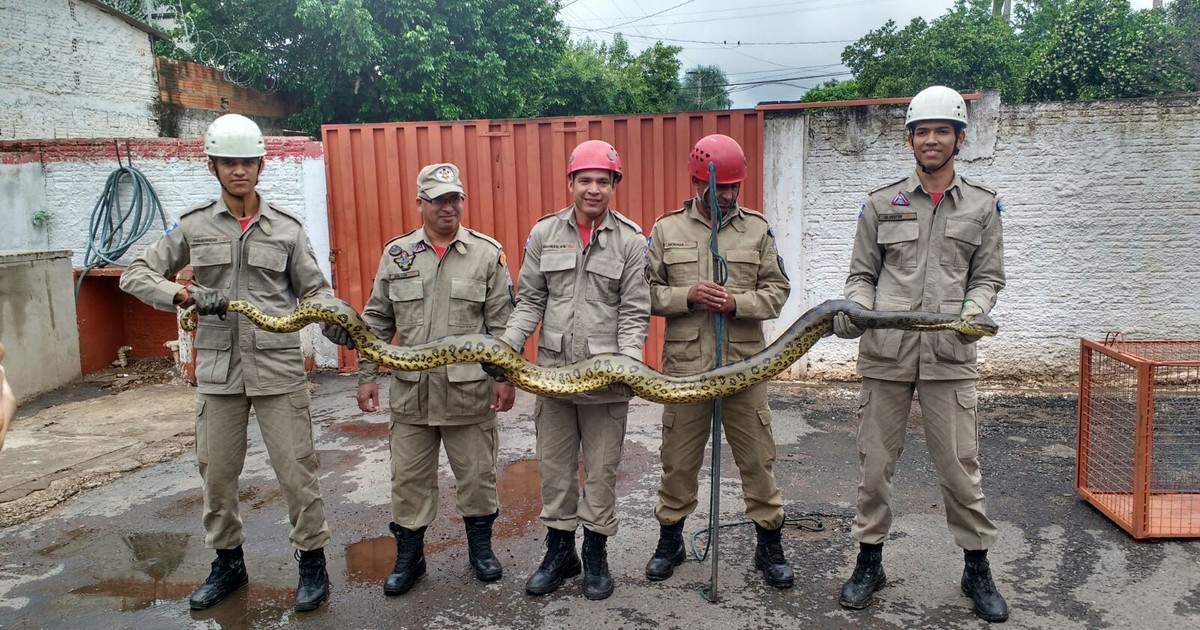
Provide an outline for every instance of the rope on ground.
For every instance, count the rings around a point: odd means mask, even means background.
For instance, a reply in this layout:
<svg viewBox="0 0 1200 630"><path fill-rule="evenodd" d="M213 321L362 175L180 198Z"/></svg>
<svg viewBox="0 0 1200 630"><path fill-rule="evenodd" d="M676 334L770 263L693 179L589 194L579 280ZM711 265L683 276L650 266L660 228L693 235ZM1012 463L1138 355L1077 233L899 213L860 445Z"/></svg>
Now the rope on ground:
<svg viewBox="0 0 1200 630"><path fill-rule="evenodd" d="M819 515L801 515L785 518L781 527L793 526L801 531L820 532L825 530L825 526ZM711 527L706 527L697 531L692 535L691 544L693 558L699 562L705 561L708 555L708 541ZM726 529L746 525L753 525L755 521L748 519L743 519L737 521L719 524L719 529ZM699 552L698 538L705 536L704 550Z"/></svg>

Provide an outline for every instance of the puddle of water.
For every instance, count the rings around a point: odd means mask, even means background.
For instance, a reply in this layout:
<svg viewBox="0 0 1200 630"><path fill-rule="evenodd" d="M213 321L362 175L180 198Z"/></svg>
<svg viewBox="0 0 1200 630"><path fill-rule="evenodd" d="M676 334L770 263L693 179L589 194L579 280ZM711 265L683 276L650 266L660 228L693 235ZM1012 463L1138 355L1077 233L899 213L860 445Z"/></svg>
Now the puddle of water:
<svg viewBox="0 0 1200 630"><path fill-rule="evenodd" d="M346 422L337 424L332 427L337 431L356 438L374 440L386 439L389 435L388 422Z"/></svg>
<svg viewBox="0 0 1200 630"><path fill-rule="evenodd" d="M396 562L396 542L393 536L387 535L354 543L346 547L347 580L354 583L371 585L380 584L391 572ZM426 540L424 551L428 561L430 556L454 547L465 546L465 533L464 536L437 541Z"/></svg>
<svg viewBox="0 0 1200 630"><path fill-rule="evenodd" d="M48 546L38 550L36 554L49 557L53 555L60 550L69 546L76 541L90 534L95 533L95 531L81 526L63 533L60 535L58 540Z"/></svg>
<svg viewBox="0 0 1200 630"><path fill-rule="evenodd" d="M507 465L500 470L497 476L497 487L500 515L493 527L493 538L512 538L524 535L529 526L537 522L542 508L541 499L540 480L537 460L523 460Z"/></svg>
<svg viewBox="0 0 1200 630"><path fill-rule="evenodd" d="M190 535L185 533L153 532L123 534L122 538L132 552L132 566L156 582L163 580L176 570L183 560Z"/></svg>
<svg viewBox="0 0 1200 630"><path fill-rule="evenodd" d="M269 622L286 618L291 613L294 597L294 590L290 588L256 584L252 576L250 585L235 592L215 607L204 611L189 611L192 619L198 621L213 620L222 628L241 627L257 627ZM119 578L106 580L70 591L75 595L86 596L89 600L117 612L134 612L156 606L177 607L181 613L188 610L187 598L199 584L157 581L146 582L132 578Z"/></svg>

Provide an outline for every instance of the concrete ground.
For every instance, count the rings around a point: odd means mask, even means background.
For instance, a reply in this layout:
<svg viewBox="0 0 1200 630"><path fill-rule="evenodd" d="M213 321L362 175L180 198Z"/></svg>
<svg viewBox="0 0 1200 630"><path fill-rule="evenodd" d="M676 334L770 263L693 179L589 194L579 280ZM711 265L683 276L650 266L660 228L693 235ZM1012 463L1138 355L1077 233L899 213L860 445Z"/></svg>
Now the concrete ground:
<svg viewBox="0 0 1200 630"><path fill-rule="evenodd" d="M360 414L353 403L353 378L320 372L313 377L315 434L323 468L321 482L334 541L327 550L333 589L329 604L302 616L290 610L297 572L287 540L286 508L254 426L241 491L250 585L208 612L189 612L186 597L207 574L213 554L203 546L199 481L191 454L194 389L164 383L111 394L81 385L22 409L0 461L0 627L249 628L291 626L357 628L983 628L958 588L962 556L946 530L940 492L924 448L919 416L914 415L895 485L899 506L884 558L890 582L866 611L840 609L836 597L853 564L857 546L849 536L857 474L854 434L857 385L774 386L771 397L778 450L777 471L789 519L783 546L797 576L795 588L781 591L767 586L752 565L753 527L735 524L721 532L719 603L709 603L700 594L711 576L708 562L688 561L667 582L651 583L642 574L659 532L652 513L657 482L660 405L634 400L619 483L621 531L608 545L617 591L601 603L583 600L579 578L547 597L526 597L522 584L541 560L543 540L530 394L520 393L516 409L501 416L500 516L494 544L506 575L488 586L472 580L459 518L454 515L453 481L443 456L440 515L426 535L429 573L405 597L385 598L380 585L394 562L395 544L387 533L389 485L386 414ZM1071 393L987 390L981 397L983 466L990 513L1002 531L991 557L999 588L1013 608L1007 628L1200 628L1200 544L1194 540L1135 541L1074 493L1075 396ZM721 487L722 522L742 520L739 478L726 446ZM687 523L688 540L707 523L708 465L702 471L700 508Z"/></svg>

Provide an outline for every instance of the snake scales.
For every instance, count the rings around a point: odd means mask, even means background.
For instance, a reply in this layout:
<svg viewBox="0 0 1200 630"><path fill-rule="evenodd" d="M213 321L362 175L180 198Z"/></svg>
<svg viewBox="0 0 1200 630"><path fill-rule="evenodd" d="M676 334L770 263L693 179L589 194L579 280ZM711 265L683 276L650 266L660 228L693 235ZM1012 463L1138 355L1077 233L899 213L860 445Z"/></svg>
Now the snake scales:
<svg viewBox="0 0 1200 630"><path fill-rule="evenodd" d="M294 332L313 322L339 324L349 332L360 355L377 364L401 371L423 370L455 363L478 362L494 364L503 370L508 381L522 389L539 395L562 396L588 392L616 382L624 382L641 398L655 402L673 404L702 401L732 395L771 378L790 366L831 330L834 314L844 311L859 328L888 328L919 331L955 330L966 334L992 336L999 327L986 315L964 323L956 315L927 312L889 312L868 310L848 300L828 300L806 312L781 336L761 352L749 358L696 375L681 377L665 375L626 355L614 353L599 354L565 366L549 367L536 365L502 341L487 334L452 335L412 347L398 347L378 339L349 304L338 298L315 297L301 301L295 310L284 316L270 316L248 301L231 300L227 310L243 314L262 329L273 332ZM181 327L187 331L197 327L190 308L181 315Z"/></svg>

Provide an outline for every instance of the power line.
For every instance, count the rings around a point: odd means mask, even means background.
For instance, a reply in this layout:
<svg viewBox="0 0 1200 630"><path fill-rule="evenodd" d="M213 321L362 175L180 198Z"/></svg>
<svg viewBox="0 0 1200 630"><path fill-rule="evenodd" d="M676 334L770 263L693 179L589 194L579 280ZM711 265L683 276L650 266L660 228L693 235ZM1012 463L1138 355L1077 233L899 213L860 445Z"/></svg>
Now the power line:
<svg viewBox="0 0 1200 630"><path fill-rule="evenodd" d="M625 38L667 41L671 42L703 44L725 47L750 46L779 46L802 45L838 44L846 44L853 43L859 40L824 40L781 42L746 42L738 40L733 42L727 41L712 41L644 36L596 29L589 31L613 35L620 34Z"/></svg>
<svg viewBox="0 0 1200 630"><path fill-rule="evenodd" d="M609 28L616 28L633 24L642 20L654 17L694 2L696 0L684 0L684 1L672 6L654 13L635 18L626 22L610 26ZM651 26L658 26L656 25L648 25Z"/></svg>

